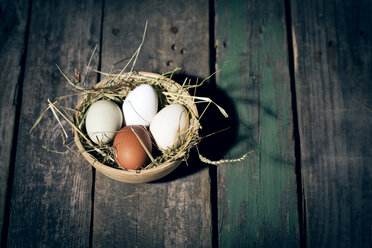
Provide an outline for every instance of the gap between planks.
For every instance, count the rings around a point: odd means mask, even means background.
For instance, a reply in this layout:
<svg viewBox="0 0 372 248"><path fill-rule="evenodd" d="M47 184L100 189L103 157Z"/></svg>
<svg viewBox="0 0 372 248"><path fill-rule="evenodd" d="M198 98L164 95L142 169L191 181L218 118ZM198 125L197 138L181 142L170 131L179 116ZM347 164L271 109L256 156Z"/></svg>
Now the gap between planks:
<svg viewBox="0 0 372 248"><path fill-rule="evenodd" d="M293 131L294 143L295 165L295 170L297 187L298 205L298 210L300 234L300 247L306 247L306 223L305 200L303 194L302 186L301 163L301 154L300 137L298 125L298 116L297 103L295 83L295 62L293 40L292 31L291 7L290 0L284 0L285 4L286 27L287 35L288 58L289 62L290 83L291 91L291 97L293 120Z"/></svg>

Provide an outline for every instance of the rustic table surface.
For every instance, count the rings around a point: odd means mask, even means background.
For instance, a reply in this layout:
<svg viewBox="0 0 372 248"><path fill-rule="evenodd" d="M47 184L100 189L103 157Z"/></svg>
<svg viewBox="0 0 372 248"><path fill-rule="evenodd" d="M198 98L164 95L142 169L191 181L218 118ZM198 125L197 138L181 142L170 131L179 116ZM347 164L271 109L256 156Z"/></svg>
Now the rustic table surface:
<svg viewBox="0 0 372 248"><path fill-rule="evenodd" d="M143 1L88 0L82 1L0 0L0 223L1 247L372 247L372 23L372 0L334 0L267 0L229 1L225 0ZM90 64L93 68L107 72L114 63L118 69L125 64L121 60L131 56L140 44L146 20L149 22L145 41L134 70L161 73L182 67L176 78L204 78L217 70L217 75L200 88L199 95L211 97L230 114L227 120L211 107L205 117L201 136L229 127L227 131L205 138L200 145L201 154L211 159L235 158L251 150L255 152L244 161L213 166L200 163L195 151L191 153L188 164L184 163L173 173L157 182L141 184L128 184L115 181L94 170L79 154L53 152L49 150L65 151L60 136L60 127L49 112L34 132L28 134L37 117L47 106L47 100L74 92L56 67L56 63L72 79L76 68L83 74L94 49L98 45ZM88 82L95 83L104 77L90 72L86 77ZM64 103L73 107L78 99L72 97Z"/></svg>

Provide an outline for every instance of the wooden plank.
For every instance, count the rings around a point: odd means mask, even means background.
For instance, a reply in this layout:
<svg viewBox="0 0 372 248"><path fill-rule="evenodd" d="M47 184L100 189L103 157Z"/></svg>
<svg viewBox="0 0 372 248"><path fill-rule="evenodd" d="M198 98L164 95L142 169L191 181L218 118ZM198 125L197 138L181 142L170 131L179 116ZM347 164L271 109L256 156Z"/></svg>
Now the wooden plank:
<svg viewBox="0 0 372 248"><path fill-rule="evenodd" d="M295 76L301 145L302 175L306 223L306 239L308 247L371 247L372 214L370 210L372 205L372 162L371 151L372 117L371 113L372 101L371 81L372 77L372 38L372 2L367 0L363 1L292 1L292 19L295 65Z"/></svg>
<svg viewBox="0 0 372 248"><path fill-rule="evenodd" d="M208 170L204 168L198 161L193 161L188 169L185 164L170 177L160 182L134 185L117 182L97 172L96 179L94 206L93 246L98 247L211 247L211 229L210 190ZM146 19L149 23L145 42L135 67L137 71L147 71L160 73L173 70L177 66L182 67L185 74L201 77L207 76L209 72L208 2L204 1L124 1L105 1L104 10L102 60L103 71L109 71L112 64L123 59L131 56L140 44ZM117 68L126 64L122 63Z"/></svg>
<svg viewBox="0 0 372 248"><path fill-rule="evenodd" d="M217 86L229 96L236 119L229 122L236 137L229 150L226 158L238 157L250 150L254 149L254 155L243 162L236 164L228 164L218 167L218 219L219 247L299 247L299 226L297 200L291 98L284 1L231 1L217 0L215 4L216 21L215 30L217 51L216 56L217 67L222 70L217 75Z"/></svg>
<svg viewBox="0 0 372 248"><path fill-rule="evenodd" d="M91 209L92 170L80 155L71 153L65 154L59 154L47 151L40 146L44 145L54 150L63 150L58 124L50 112L37 129L29 136L29 131L38 116L45 107L47 98L51 99L74 92L56 68L56 63L69 75L73 75L74 69L83 70L89 59L95 44L99 42L100 32L100 15L101 5L100 1L65 1L61 3L57 1L40 1L33 1L23 91L18 141L14 173L14 182L12 192L8 243L8 247L89 247ZM74 106L77 99L69 99L64 103L68 106ZM97 56L92 63L97 64Z"/></svg>
<svg viewBox="0 0 372 248"><path fill-rule="evenodd" d="M19 80L21 80L23 62L22 60L25 47L25 36L27 24L29 4L28 1L10 1L0 0L0 15L1 19L0 28L1 32L0 37L0 100L0 158L1 156L0 165L0 233L3 228L4 216L9 168L11 161L11 156L13 135L17 103L17 85ZM2 238L0 235L0 245L2 242Z"/></svg>

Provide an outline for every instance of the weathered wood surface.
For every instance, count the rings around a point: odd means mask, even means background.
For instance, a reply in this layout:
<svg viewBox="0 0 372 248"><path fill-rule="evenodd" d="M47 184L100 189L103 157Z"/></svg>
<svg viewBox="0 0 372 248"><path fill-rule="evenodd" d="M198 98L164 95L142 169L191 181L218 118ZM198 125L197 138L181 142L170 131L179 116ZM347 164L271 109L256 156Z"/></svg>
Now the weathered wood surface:
<svg viewBox="0 0 372 248"><path fill-rule="evenodd" d="M15 127L15 123L18 91L18 83L22 78L22 70L25 46L25 39L27 26L29 1L10 1L0 0L0 7L0 90L0 159L0 236L0 245L2 238L1 232L3 226L8 177L9 173L9 168L11 161L11 155L13 143L13 132Z"/></svg>
<svg viewBox="0 0 372 248"><path fill-rule="evenodd" d="M90 234L91 208L92 171L79 154L60 154L49 152L42 148L42 144L51 149L63 150L58 124L50 112L30 136L29 131L38 116L46 106L47 97L53 99L58 96L64 95L73 92L55 66L56 63L69 75L73 75L74 69L83 70L91 54L95 43L99 42L100 32L100 17L101 3L97 1L39 1L32 1L31 19L25 70L18 138L11 202L9 230L8 235L8 247L89 247ZM65 104L73 106L77 99L69 99Z"/></svg>
<svg viewBox="0 0 372 248"><path fill-rule="evenodd" d="M304 1L188 1L95 1L10 1L0 0L0 222L4 227L1 245L11 247L291 247L372 247L372 219L371 118L372 3L366 0ZM212 159L237 157L254 148L254 154L244 162L209 168L201 164L195 156L168 177L155 183L133 185L114 181L93 170L79 154L62 154L46 151L42 146L63 151L58 125L50 112L32 134L28 133L35 120L46 106L46 100L74 92L54 65L58 64L69 76L77 69L83 72L96 44L101 42L91 64L96 68L102 60L102 71L109 71L112 64L131 56L140 43L146 19L149 23L146 39L134 69L162 73L181 66L183 75L202 78L208 75L216 61L217 77L200 90L199 94L210 96L230 113L230 119L224 119L213 106L204 117L202 136L229 127L228 131L206 138L201 144L201 153ZM13 169L10 174L10 196L6 198L9 164ZM295 132L297 113L299 134L293 142ZM216 52L208 47L215 37ZM96 75L92 73L87 81L96 83ZM286 19L289 25L289 44L287 38ZM73 106L77 99L70 99L67 104ZM4 206L11 206L7 211L3 221ZM289 63L293 51L294 64ZM115 66L121 69L126 61ZM21 92L17 96L17 83Z"/></svg>
<svg viewBox="0 0 372 248"><path fill-rule="evenodd" d="M231 98L236 112L236 141L228 153L227 158L238 157L250 150L254 149L254 155L243 162L235 164L228 164L218 167L218 225L219 247L298 247L300 242L296 184L290 79L288 57L284 1L229 1L219 0L215 2L216 19L215 30L217 51L216 56L217 67L222 70L217 75L217 87L221 88Z"/></svg>
<svg viewBox="0 0 372 248"><path fill-rule="evenodd" d="M145 184L131 185L112 180L97 171L96 178L94 206L93 247L210 247L212 240L211 231L210 190L208 170L195 160L189 169L184 164L167 178L161 182ZM105 1L104 8L103 26L102 59L103 71L109 71L112 64L133 55L141 41L146 19L149 23L145 41L135 67L136 71L147 71L160 73L170 71L178 67L182 68L184 74L201 77L209 75L209 48L208 1L184 1L180 2L168 1ZM127 61L123 61L116 69L123 67ZM193 168L197 172L189 175Z"/></svg>
<svg viewBox="0 0 372 248"><path fill-rule="evenodd" d="M372 1L323 1L291 1L295 67L295 76L301 146L302 174L306 223L306 239L308 247L371 247L372 214L371 210L372 202L372 162L371 151L372 116L371 112L372 100L371 90L372 74L371 66L372 62Z"/></svg>

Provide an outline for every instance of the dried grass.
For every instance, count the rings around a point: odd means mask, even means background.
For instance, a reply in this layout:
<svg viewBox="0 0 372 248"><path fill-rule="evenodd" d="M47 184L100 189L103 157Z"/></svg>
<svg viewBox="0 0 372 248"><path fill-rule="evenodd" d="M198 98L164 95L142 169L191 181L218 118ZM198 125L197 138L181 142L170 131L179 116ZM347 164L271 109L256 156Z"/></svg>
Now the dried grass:
<svg viewBox="0 0 372 248"><path fill-rule="evenodd" d="M178 147L174 146L167 150L162 150L154 144L160 152L154 158L152 154L148 154L151 159L151 163L141 169L147 170L165 163L180 160L187 160L190 150L197 145L201 140L197 131L201 128L200 120L211 104L216 105L223 116L228 117L226 111L209 98L192 95L188 93L193 88L195 93L197 87L202 86L204 82L210 78L213 74L199 83L192 84L190 79L186 79L180 87L169 87L173 74L180 70L178 67L174 70L163 74L156 78L135 72L134 67L136 62L145 38L147 26L147 21L141 43L138 48L125 66L117 73L112 73L113 66L109 74L91 69L106 77L97 86L87 89L85 84L82 86L77 85L77 79L74 84L58 65L56 65L58 69L70 85L77 90L77 93L59 97L54 101L48 100L48 106L37 119L30 132L38 125L48 110L52 111L53 115L61 127L63 135L68 139L68 135L59 117L64 119L71 128L75 130L84 149L94 160L107 166L124 170L116 164L113 154L113 149L111 144L94 144L87 136L85 128L85 117L90 106L97 101L104 99L113 101L121 106L129 91L142 84L150 84L155 88L159 98L159 109L167 105L175 103L183 105L187 110L190 121L190 125L183 135L177 137L183 137ZM212 161L202 156L197 149L200 160L206 163L216 165L228 162L238 162L244 160L251 152L244 154L241 158L229 160ZM80 96L82 99L76 108L61 105L62 100L76 95ZM199 117L198 113L194 104L207 103ZM89 61L85 75L90 67L91 60L96 49L95 48ZM67 149L75 151L69 144L65 144ZM125 73L125 70L130 67L130 71ZM74 114L68 116L68 112ZM54 151L45 147L48 151Z"/></svg>

